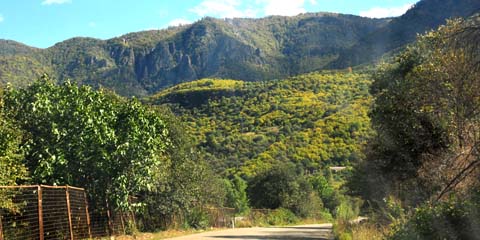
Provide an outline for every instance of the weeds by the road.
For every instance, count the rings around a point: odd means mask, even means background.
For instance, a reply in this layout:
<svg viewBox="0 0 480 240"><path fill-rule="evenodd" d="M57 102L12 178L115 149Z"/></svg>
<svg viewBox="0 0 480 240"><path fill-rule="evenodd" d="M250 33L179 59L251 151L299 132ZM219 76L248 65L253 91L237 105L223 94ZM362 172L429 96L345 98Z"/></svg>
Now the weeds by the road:
<svg viewBox="0 0 480 240"><path fill-rule="evenodd" d="M379 240L384 239L384 235L383 231L373 224L369 223L363 223L352 227L352 234L353 240Z"/></svg>

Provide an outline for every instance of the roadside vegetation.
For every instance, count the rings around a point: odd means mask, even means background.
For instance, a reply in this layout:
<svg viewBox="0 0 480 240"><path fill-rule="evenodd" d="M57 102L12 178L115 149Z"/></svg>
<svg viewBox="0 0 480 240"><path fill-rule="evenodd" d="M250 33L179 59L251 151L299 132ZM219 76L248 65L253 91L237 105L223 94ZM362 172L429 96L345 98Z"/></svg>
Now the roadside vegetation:
<svg viewBox="0 0 480 240"><path fill-rule="evenodd" d="M368 223L358 226L338 223L342 228L338 239L372 239L371 235L389 239L476 239L480 231L479 165L480 107L480 68L477 42L480 38L480 20L478 16L463 20L451 20L445 25L418 38L417 42L409 46L390 62L380 66L376 72L371 89L374 101L370 115L375 133L370 139L365 152L365 159L358 163L348 184L352 194L362 197L365 201L362 211L369 213L370 219Z"/></svg>
<svg viewBox="0 0 480 240"><path fill-rule="evenodd" d="M229 155L221 146L209 144L228 138L227 125L217 129L200 130L192 135L192 122L181 123L184 118L194 119L195 110L186 108L180 111L194 111L188 115L176 116L172 110L178 111L181 106L165 104L147 105L136 99L127 99L105 89L95 89L68 81L58 86L47 74L24 89L6 87L1 90L0 165L2 174L0 180L2 185L30 184L66 185L85 187L92 210L109 208L120 211L133 211L137 217L137 223L127 223L127 231L132 234L142 231L155 231L172 228L183 229L208 229L210 225L208 208L232 208L235 215L249 220L237 222L241 226L288 225L304 221L323 222L332 220L345 198L342 186L349 171L333 174L327 167L334 165L348 165L357 155L368 128L365 111L356 112L351 108L364 108L360 103L368 100L363 93L352 94L359 88L364 90L368 81L361 76L347 73L325 73L308 75L270 84L264 84L260 92L255 88L263 84L249 85L244 96L236 100L243 105L249 124L242 126L235 120L231 128L237 128L232 136L245 143L239 149L237 162L218 169L219 160ZM291 148L274 150L267 145L285 144L289 141L296 141L296 145L304 144L307 137L312 141L305 149L320 141L331 143L331 147L312 151L326 151L321 158L309 159L314 153L290 152ZM200 86L201 90L183 90L174 94L214 92L222 91L222 85L212 84L207 80L190 86ZM199 126L206 127L202 121L215 121L227 107L220 105L211 110L211 116L198 116ZM260 111L267 106L267 88L272 88L283 95L275 96L278 106ZM200 109L230 102L224 97L218 98L213 94L210 101L196 107ZM287 155L278 161L257 166L258 158L270 155ZM275 114L293 114L296 110L299 115L290 119L293 123L287 123ZM1 209L14 212L14 207L5 196ZM309 114L313 105L322 108L322 112L305 119ZM226 81L228 89L245 86L234 81ZM249 103L259 93L264 105ZM248 146L259 145L258 152L247 153ZM261 214L249 217L257 209L263 209ZM287 160L290 154L296 155L299 160ZM311 84L318 85L314 90L308 90ZM253 133L256 137L241 137Z"/></svg>

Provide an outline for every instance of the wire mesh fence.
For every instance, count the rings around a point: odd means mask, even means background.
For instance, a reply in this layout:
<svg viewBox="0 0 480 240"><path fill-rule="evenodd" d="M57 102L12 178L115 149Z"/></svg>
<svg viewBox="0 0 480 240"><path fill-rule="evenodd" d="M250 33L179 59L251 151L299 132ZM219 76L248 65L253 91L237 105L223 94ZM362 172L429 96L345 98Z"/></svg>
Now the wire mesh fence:
<svg viewBox="0 0 480 240"><path fill-rule="evenodd" d="M1 194L7 199L12 199L8 209L1 209L0 222L0 235L1 239L38 239L39 237L38 201L38 188L31 186L33 187L15 188L1 188Z"/></svg>
<svg viewBox="0 0 480 240"><path fill-rule="evenodd" d="M55 186L36 185L32 186L0 186L0 194L11 201L8 207L0 209L0 239L44 240L53 239L83 239L91 237L89 222L88 206L84 189L67 186Z"/></svg>
<svg viewBox="0 0 480 240"><path fill-rule="evenodd" d="M136 223L136 216L131 212L111 211L106 201L104 206L98 206L89 210L87 196L84 189L68 186L57 186L33 185L31 186L0 186L0 201L4 201L0 206L0 240L39 240L62 239L89 239L123 235L141 225L151 221L151 217L145 219L141 217ZM235 227L235 208L204 208L200 209L206 214L209 226L219 228ZM159 224L166 227L173 224L180 225L186 221L184 214L175 214L171 216L155 216ZM255 219L267 215L269 210L252 210L246 218Z"/></svg>
<svg viewBox="0 0 480 240"><path fill-rule="evenodd" d="M247 217L247 218L252 221L256 221L257 219L261 219L265 217L273 211L270 209L250 209L249 213Z"/></svg>
<svg viewBox="0 0 480 240"><path fill-rule="evenodd" d="M134 214L130 212L126 213L107 210L102 210L100 211L96 210L90 213L91 221L90 223L91 235L94 238L99 238L107 236L112 236L125 235L128 231L128 224L135 224L135 219Z"/></svg>
<svg viewBox="0 0 480 240"><path fill-rule="evenodd" d="M203 209L207 214L209 218L209 225L213 227L220 228L226 228L234 226L235 210L234 208L205 208Z"/></svg>

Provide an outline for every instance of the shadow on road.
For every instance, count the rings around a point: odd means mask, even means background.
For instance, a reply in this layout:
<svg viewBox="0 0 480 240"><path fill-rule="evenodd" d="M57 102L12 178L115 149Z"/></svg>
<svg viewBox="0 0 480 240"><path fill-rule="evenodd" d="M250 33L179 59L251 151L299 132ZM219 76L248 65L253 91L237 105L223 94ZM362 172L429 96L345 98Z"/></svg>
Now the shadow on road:
<svg viewBox="0 0 480 240"><path fill-rule="evenodd" d="M277 228L294 229L301 230L316 230L323 231L321 230L327 231L331 231L332 228L327 226L323 227L274 227Z"/></svg>
<svg viewBox="0 0 480 240"><path fill-rule="evenodd" d="M268 239L275 240L300 240L304 239L311 240L315 239L318 240L330 240L334 239L333 236L331 224L310 224L310 225L283 227L264 227L244 228L232 229L215 232L204 233L193 235L177 238L177 240L183 239L184 240L196 240L200 239L211 240L259 240L264 240Z"/></svg>
<svg viewBox="0 0 480 240"><path fill-rule="evenodd" d="M252 235L244 235L242 236L212 236L212 238L227 239L241 239L243 240L248 239L257 240L255 239L261 240L265 239L278 240L303 240L307 239L326 240L330 240L331 238L326 237L306 236L299 237L295 236L287 235L273 235L268 236Z"/></svg>

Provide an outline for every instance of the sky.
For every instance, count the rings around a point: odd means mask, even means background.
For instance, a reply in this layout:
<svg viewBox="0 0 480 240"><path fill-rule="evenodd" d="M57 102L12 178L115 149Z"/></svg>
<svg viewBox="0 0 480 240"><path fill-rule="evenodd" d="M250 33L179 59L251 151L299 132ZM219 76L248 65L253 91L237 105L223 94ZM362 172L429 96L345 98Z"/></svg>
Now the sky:
<svg viewBox="0 0 480 240"><path fill-rule="evenodd" d="M376 18L400 16L419 0L248 0L107 0L0 0L0 39L11 39L32 46L42 48L47 48L58 42L77 36L107 39L131 32L156 29L161 29L182 24L188 24L207 16L222 18L249 17L258 18L273 15L291 16L307 12L330 12L350 14Z"/></svg>

